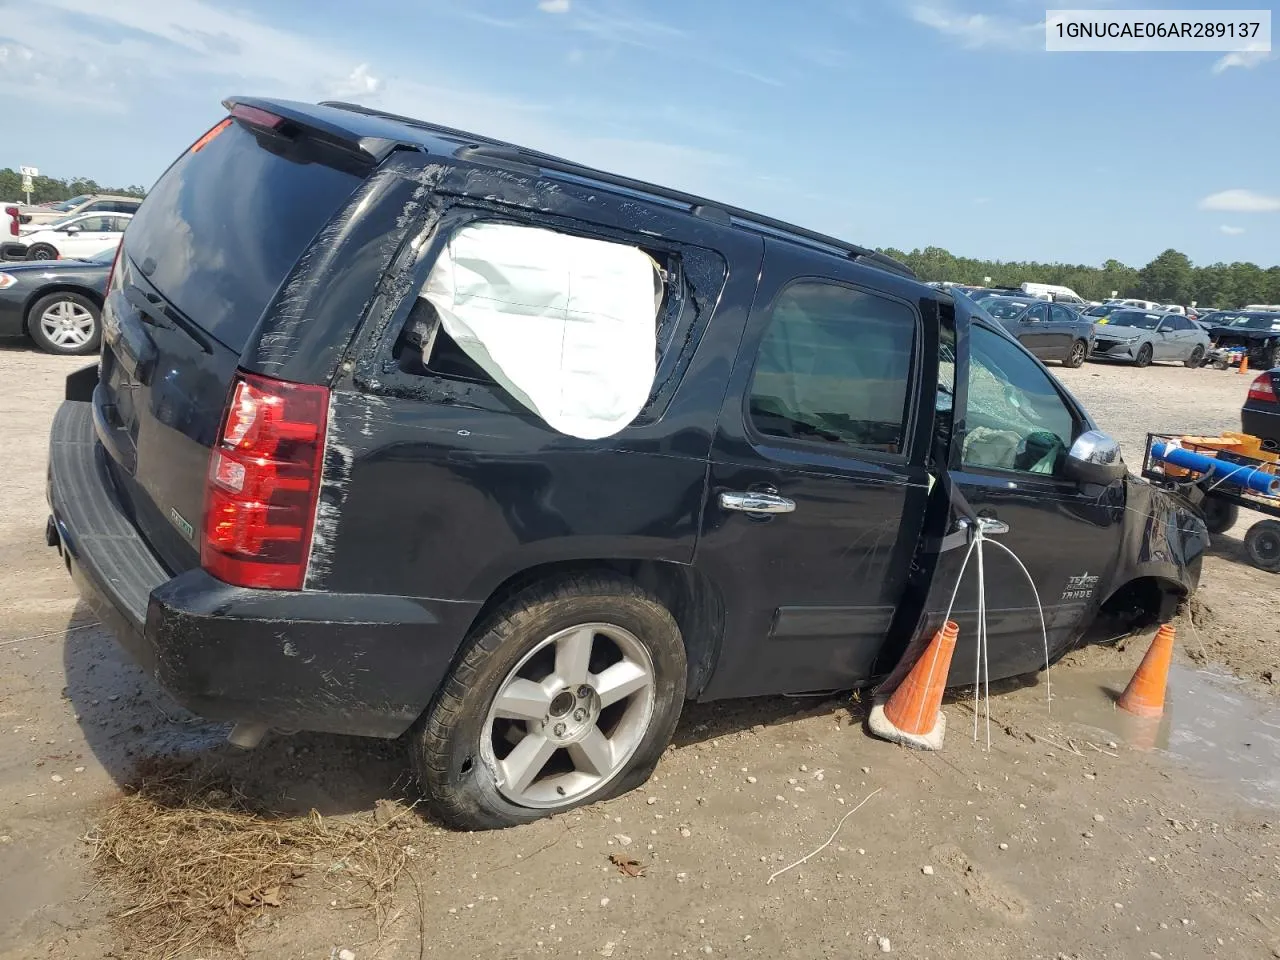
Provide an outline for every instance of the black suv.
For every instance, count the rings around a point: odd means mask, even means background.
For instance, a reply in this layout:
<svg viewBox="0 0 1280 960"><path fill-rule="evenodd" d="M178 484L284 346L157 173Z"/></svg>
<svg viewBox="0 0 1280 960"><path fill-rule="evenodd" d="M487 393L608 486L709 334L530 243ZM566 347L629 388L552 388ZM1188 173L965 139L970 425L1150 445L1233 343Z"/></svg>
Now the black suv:
<svg viewBox="0 0 1280 960"><path fill-rule="evenodd" d="M917 282L905 267L877 253L748 212L451 129L348 105L233 99L228 117L199 139L157 182L128 230L108 287L101 364L72 375L50 439L48 533L90 604L178 702L207 717L234 722L232 741L251 746L271 727L395 738L406 733L426 798L441 818L468 829L511 825L623 792L646 780L672 734L685 700L864 687L888 675L942 619L975 528L999 538L1027 568L992 550L986 579L991 677L1031 672L1072 646L1102 607L1163 620L1196 585L1207 532L1191 506L1127 475L1117 448L1035 358L964 299ZM467 337L422 295L447 257L451 272L521 302L520 279L452 246L493 226L537 232L547 247L522 246L515 260L582 243L650 271L620 312L648 317L634 367L652 376L627 421L589 439L551 426L544 406L505 373L502 338ZM963 632L951 679L973 678L976 592L966 575L954 607ZM563 263L564 277L591 273L581 262Z"/></svg>

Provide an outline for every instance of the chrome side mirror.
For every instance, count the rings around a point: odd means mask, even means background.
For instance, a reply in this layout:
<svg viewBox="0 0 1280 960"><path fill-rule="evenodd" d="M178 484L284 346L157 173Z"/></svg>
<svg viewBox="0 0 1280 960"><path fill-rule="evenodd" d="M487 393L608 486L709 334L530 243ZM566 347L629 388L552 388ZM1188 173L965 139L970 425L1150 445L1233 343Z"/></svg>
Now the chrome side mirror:
<svg viewBox="0 0 1280 960"><path fill-rule="evenodd" d="M1124 476L1126 471L1118 442L1107 434L1097 430L1089 430L1080 435L1073 443L1068 452L1065 466L1068 476L1079 482L1107 485Z"/></svg>

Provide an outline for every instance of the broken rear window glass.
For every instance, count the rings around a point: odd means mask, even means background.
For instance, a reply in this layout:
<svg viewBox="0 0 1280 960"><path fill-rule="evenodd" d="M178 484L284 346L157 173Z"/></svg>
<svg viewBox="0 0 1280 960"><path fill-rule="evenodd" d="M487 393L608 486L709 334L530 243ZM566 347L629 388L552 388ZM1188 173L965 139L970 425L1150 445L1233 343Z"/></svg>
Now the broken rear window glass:
<svg viewBox="0 0 1280 960"><path fill-rule="evenodd" d="M495 382L554 429L571 436L592 439L615 435L637 417L653 390L658 348L657 320L664 296L663 273L649 254L635 246L560 233L545 228L481 221L457 229L433 266L407 331L429 370L447 376Z"/></svg>

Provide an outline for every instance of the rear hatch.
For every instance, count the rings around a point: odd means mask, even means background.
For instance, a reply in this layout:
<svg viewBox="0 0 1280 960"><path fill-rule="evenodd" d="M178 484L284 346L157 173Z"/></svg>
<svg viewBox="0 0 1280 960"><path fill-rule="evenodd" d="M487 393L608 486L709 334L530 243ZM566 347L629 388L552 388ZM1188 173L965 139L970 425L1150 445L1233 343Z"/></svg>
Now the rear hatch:
<svg viewBox="0 0 1280 960"><path fill-rule="evenodd" d="M298 135L259 129L229 119L213 128L168 169L146 198L127 231L104 309L104 338L99 385L94 398L96 430L109 455L109 467L124 506L165 565L175 574L199 565L199 541L210 455L241 355L252 342L261 317L307 246L361 184L358 174L319 162L298 146Z"/></svg>

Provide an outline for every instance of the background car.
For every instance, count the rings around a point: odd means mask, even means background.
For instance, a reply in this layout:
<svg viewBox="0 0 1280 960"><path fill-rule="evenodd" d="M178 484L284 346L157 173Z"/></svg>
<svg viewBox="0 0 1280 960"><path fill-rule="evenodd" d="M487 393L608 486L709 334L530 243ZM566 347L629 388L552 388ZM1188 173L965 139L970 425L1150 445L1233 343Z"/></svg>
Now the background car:
<svg viewBox="0 0 1280 960"><path fill-rule="evenodd" d="M1051 303L1032 297L986 297L977 303L1040 360L1059 360L1067 367L1080 367L1090 353L1093 330L1092 323L1083 319L1066 305Z"/></svg>
<svg viewBox="0 0 1280 960"><path fill-rule="evenodd" d="M74 258L90 257L109 249L115 250L133 214L83 214L70 217L35 231L22 234L17 242L4 245L4 255L11 259L42 260L55 260L61 257Z"/></svg>
<svg viewBox="0 0 1280 960"><path fill-rule="evenodd" d="M55 261L0 264L0 335L10 336L28 335L45 352L67 355L96 353L101 342L100 315L109 272L116 252L114 246L86 260L68 259Z"/></svg>
<svg viewBox="0 0 1280 960"><path fill-rule="evenodd" d="M1223 311L1213 315L1213 325L1209 332L1214 346L1219 348L1242 347L1246 350L1251 363L1265 369L1280 366L1280 312L1242 311Z"/></svg>
<svg viewBox="0 0 1280 960"><path fill-rule="evenodd" d="M1180 315L1137 310L1118 310L1094 324L1094 356L1131 361L1138 367L1145 367L1154 361L1180 361L1191 367L1200 367L1211 345L1209 335L1189 319Z"/></svg>
<svg viewBox="0 0 1280 960"><path fill-rule="evenodd" d="M1259 373L1251 385L1241 413L1241 423L1243 431L1262 440L1264 448L1273 451L1280 450L1280 384L1280 367Z"/></svg>
<svg viewBox="0 0 1280 960"><path fill-rule="evenodd" d="M21 224L37 226L54 222L75 215L87 213L101 213L105 214L122 213L132 214L136 212L141 202L140 198L120 195L100 194L87 194L54 203L19 207L19 220Z"/></svg>
<svg viewBox="0 0 1280 960"><path fill-rule="evenodd" d="M1118 302L1110 302L1091 307L1082 312L1082 317L1094 323L1102 322L1114 312L1133 309L1132 307L1128 307L1117 301Z"/></svg>

